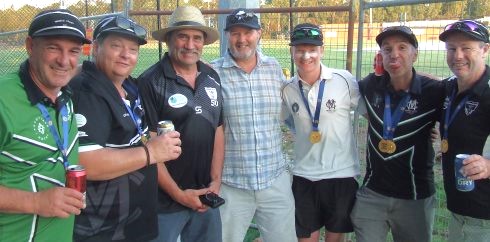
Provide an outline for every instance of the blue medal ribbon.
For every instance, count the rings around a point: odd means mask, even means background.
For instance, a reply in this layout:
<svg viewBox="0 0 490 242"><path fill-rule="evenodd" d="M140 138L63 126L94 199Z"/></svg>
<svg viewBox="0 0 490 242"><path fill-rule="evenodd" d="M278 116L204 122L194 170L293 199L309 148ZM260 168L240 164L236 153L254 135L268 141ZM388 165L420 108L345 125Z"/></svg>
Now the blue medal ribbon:
<svg viewBox="0 0 490 242"><path fill-rule="evenodd" d="M393 140L395 130L402 116L405 107L409 101L410 99L410 94L407 93L399 103L396 108L394 113L392 116L391 107L391 101L390 96L386 91L385 96L385 103L383 119L383 139L388 140Z"/></svg>
<svg viewBox="0 0 490 242"><path fill-rule="evenodd" d="M131 108L131 106L126 103L124 99L123 100L124 105L130 116L135 126L137 131L140 136L140 139L143 139L144 135L142 128L142 112L137 112L136 109L141 108L141 100L137 90L130 85L125 83L123 83L123 88L128 91L131 91L137 98L135 101L133 108Z"/></svg>
<svg viewBox="0 0 490 242"><path fill-rule="evenodd" d="M62 118L62 125L63 141L61 138L46 107L43 104L39 103L35 106L37 106L49 128L50 131L56 143L58 148L62 152L63 164L66 170L69 165L69 161L67 155L68 144L69 136L69 129L68 118L69 120L66 104L61 107L60 111Z"/></svg>
<svg viewBox="0 0 490 242"><path fill-rule="evenodd" d="M448 134L448 128L453 121L457 114L462 108L468 99L470 95L466 95L461 101L455 108L452 114L451 113L451 105L456 95L456 90L454 87L450 98L448 101L448 104L445 111L444 116L445 116L445 120L443 128L443 139L447 140Z"/></svg>
<svg viewBox="0 0 490 242"><path fill-rule="evenodd" d="M325 79L322 79L320 82L319 90L317 98L317 102L314 116L313 116L309 107L308 101L306 97L303 92L303 87L301 82L302 81L298 79L298 83L303 101L312 120L312 127L313 131L318 131L319 119L320 112L321 108L322 100L324 89L325 83Z"/></svg>

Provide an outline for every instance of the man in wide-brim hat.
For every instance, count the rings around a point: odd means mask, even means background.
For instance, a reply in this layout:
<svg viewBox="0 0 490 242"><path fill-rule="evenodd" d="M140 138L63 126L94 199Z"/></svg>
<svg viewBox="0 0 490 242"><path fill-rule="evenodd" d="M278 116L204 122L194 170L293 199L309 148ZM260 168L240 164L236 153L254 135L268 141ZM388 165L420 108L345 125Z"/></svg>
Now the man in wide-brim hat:
<svg viewBox="0 0 490 242"><path fill-rule="evenodd" d="M200 61L203 47L216 41L219 35L215 29L206 26L203 16L199 9L191 6L177 8L170 17L169 22L166 28L153 32L153 37L158 40L166 42L168 49L161 61L153 65L140 76L138 82L149 124L150 131L154 136L159 121L166 120L172 121L176 130L181 133L182 147L182 153L179 158L158 167L159 179L159 236L155 241L175 242L180 233L182 241L200 241L221 242L221 222L218 208L211 208L201 202L198 196L202 195L211 199L216 198L211 192L219 194L224 153L223 140L221 83L218 74L209 66Z"/></svg>

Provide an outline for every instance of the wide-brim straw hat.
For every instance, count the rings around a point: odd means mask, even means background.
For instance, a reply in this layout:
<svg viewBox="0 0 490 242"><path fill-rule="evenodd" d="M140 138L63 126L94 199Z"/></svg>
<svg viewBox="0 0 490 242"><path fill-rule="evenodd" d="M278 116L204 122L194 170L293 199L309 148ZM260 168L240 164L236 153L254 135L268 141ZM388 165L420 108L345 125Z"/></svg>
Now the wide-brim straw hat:
<svg viewBox="0 0 490 242"><path fill-rule="evenodd" d="M205 39L204 43L205 45L213 43L219 38L219 34L217 30L213 28L206 26L205 22L204 17L199 9L195 7L191 6L183 6L175 9L169 19L168 25L167 27L153 32L152 37L157 40L164 42L168 33L174 31L174 30L189 29L199 30L205 33Z"/></svg>

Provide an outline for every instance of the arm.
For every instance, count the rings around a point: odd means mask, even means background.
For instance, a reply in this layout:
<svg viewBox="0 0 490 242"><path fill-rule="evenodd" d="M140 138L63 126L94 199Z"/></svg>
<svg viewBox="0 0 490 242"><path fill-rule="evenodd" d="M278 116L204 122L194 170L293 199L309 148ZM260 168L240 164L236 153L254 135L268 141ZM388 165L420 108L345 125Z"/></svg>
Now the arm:
<svg viewBox="0 0 490 242"><path fill-rule="evenodd" d="M80 152L80 162L85 168L87 172L87 179L92 180L109 180L134 171L146 166L148 161L147 155L143 147L139 146L124 149L108 148L108 147L95 150L92 151ZM180 155L181 149L179 136L181 135L177 132L171 132L165 135L153 137L146 145L148 149L150 157L150 164L154 164L158 162L163 162L176 159Z"/></svg>
<svg viewBox="0 0 490 242"><path fill-rule="evenodd" d="M7 213L37 214L43 217L55 217L66 218L73 214L78 215L85 206L83 202L83 194L73 189L61 187L56 187L46 190L38 192L32 192L9 188L0 185L0 212Z"/></svg>
<svg viewBox="0 0 490 242"><path fill-rule="evenodd" d="M217 194L219 194L221 183L222 172L224 160L224 145L225 147L224 138L224 129L222 124L221 126L217 127L215 134L215 138L214 145L212 162L211 167L211 182L209 186L209 190Z"/></svg>

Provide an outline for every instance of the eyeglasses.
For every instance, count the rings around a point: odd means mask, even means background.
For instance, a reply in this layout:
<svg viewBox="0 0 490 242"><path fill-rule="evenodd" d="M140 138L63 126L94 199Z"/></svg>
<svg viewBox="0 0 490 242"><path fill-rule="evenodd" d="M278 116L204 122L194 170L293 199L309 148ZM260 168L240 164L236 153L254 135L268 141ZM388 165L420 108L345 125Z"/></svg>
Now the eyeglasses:
<svg viewBox="0 0 490 242"><path fill-rule="evenodd" d="M240 11L234 15L229 15L226 20L232 24L238 23L247 22L257 16L255 14L251 12Z"/></svg>
<svg viewBox="0 0 490 242"><path fill-rule="evenodd" d="M301 28L294 30L291 36L291 40L293 41L301 39L308 39L319 40L323 40L323 38L322 34L320 30L316 28L310 28L304 27L306 28Z"/></svg>
<svg viewBox="0 0 490 242"><path fill-rule="evenodd" d="M409 35L413 35L413 33L411 29L409 27L405 26L389 26L391 27L387 27L383 29L381 33L388 31L400 31Z"/></svg>
<svg viewBox="0 0 490 242"><path fill-rule="evenodd" d="M483 41L487 43L489 42L489 34L487 28L481 24L475 21L469 20L463 20L447 25L444 29L444 31L453 30L459 30L465 32L470 32L478 37Z"/></svg>
<svg viewBox="0 0 490 242"><path fill-rule="evenodd" d="M96 40L103 32L116 29L123 29L134 33L138 39L139 38L145 40L147 35L147 32L145 28L137 24L133 21L129 19L117 16L108 19L102 24L99 26L100 32L95 36ZM114 24L117 26L115 27L105 27L110 25L108 24Z"/></svg>

